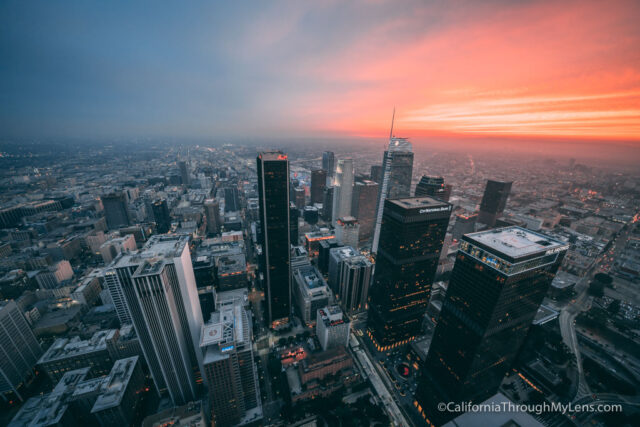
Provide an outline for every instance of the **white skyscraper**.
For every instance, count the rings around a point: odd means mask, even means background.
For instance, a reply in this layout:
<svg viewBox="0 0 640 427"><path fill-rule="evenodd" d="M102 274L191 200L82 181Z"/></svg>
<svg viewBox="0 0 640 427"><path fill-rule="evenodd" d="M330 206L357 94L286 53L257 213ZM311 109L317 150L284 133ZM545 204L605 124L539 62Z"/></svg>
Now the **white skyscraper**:
<svg viewBox="0 0 640 427"><path fill-rule="evenodd" d="M0 395L12 391L22 400L21 391L26 380L34 376L34 367L42 354L42 349L21 311L13 300L0 303Z"/></svg>
<svg viewBox="0 0 640 427"><path fill-rule="evenodd" d="M336 169L336 173L334 185L333 203L332 222L335 223L338 218L350 216L354 181L354 175L353 160L349 158L339 160Z"/></svg>
<svg viewBox="0 0 640 427"><path fill-rule="evenodd" d="M119 286L127 308L155 383L159 391L167 390L174 404L180 405L195 399L197 395L196 382L201 379L202 365L202 354L199 350L200 330L203 322L188 244L189 238L185 235L156 235L151 238L142 250L134 254L124 254L115 259L111 266L110 286Z"/></svg>

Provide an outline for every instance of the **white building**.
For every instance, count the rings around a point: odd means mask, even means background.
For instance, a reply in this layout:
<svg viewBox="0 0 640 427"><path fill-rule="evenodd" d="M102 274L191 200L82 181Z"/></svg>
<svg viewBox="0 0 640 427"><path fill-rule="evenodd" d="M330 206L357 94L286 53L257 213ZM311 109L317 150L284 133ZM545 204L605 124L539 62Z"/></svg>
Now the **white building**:
<svg viewBox="0 0 640 427"><path fill-rule="evenodd" d="M320 342L322 349L326 351L327 349L336 347L340 345L347 347L350 333L350 321L343 313L339 306L335 305L322 308L317 310L316 334Z"/></svg>

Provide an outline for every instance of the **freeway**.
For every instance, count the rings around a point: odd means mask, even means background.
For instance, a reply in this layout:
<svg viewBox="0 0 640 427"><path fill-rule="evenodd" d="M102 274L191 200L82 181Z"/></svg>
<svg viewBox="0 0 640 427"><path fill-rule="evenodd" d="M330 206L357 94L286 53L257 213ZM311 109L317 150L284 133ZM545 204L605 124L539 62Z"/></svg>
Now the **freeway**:
<svg viewBox="0 0 640 427"><path fill-rule="evenodd" d="M626 243L631 227L627 227L627 230L622 232L616 237L608 250L598 256L591 265L585 274L577 284L575 288L578 295L573 301L563 308L559 316L560 331L564 342L570 349L575 356L576 360L576 366L578 370L578 389L574 401L576 401L592 393L584 375L584 374L578 341L575 329L575 319L581 312L589 309L591 304L591 298L588 294L589 283L594 275L605 261L608 255L615 256Z"/></svg>

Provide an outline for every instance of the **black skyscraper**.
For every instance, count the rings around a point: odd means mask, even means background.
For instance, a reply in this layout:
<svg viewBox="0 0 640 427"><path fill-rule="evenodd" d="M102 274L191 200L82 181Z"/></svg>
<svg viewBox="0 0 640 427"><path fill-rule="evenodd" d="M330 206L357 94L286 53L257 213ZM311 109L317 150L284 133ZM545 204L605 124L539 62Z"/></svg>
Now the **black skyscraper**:
<svg viewBox="0 0 640 427"><path fill-rule="evenodd" d="M440 315L423 369L416 396L417 408L430 423L440 425L456 415L436 410L439 402L480 402L495 394L505 374L510 368L542 301L567 250L567 245L519 227L508 227L469 234L463 236Z"/></svg>
<svg viewBox="0 0 640 427"><path fill-rule="evenodd" d="M224 208L225 212L235 212L240 210L240 201L238 188L234 187L227 187L223 189L224 195L225 204Z"/></svg>
<svg viewBox="0 0 640 427"><path fill-rule="evenodd" d="M382 176L383 172L382 165L372 165L370 168L370 179L375 182L379 184L382 182Z"/></svg>
<svg viewBox="0 0 640 427"><path fill-rule="evenodd" d="M434 197L440 200L449 202L451 190L451 185L445 185L444 178L442 177L436 177L424 175L416 186L414 196L416 197L429 196Z"/></svg>
<svg viewBox="0 0 640 427"><path fill-rule="evenodd" d="M179 161L178 164L180 172L181 179L182 185L187 186L190 184L190 180L188 168L188 164L184 161Z"/></svg>
<svg viewBox="0 0 640 427"><path fill-rule="evenodd" d="M300 212L296 206L292 201L290 204L290 213L289 211L290 219L290 241L293 246L298 245L299 235L299 229L298 225L300 214Z"/></svg>
<svg viewBox="0 0 640 427"><path fill-rule="evenodd" d="M268 324L272 327L288 321L291 309L290 243L289 190L289 163L286 155L280 152L262 152L257 158L257 165L260 219L262 228L261 239L263 259L265 291Z"/></svg>
<svg viewBox="0 0 640 427"><path fill-rule="evenodd" d="M497 218L501 216L506 206L506 203L510 193L512 185L512 182L504 182L488 180L480 207L478 222L489 225L490 227L494 226Z"/></svg>
<svg viewBox="0 0 640 427"><path fill-rule="evenodd" d="M152 203L152 209L156 225L157 232L161 234L167 233L171 228L171 220L169 211L167 203L165 199L161 199L156 201Z"/></svg>
<svg viewBox="0 0 640 427"><path fill-rule="evenodd" d="M108 229L114 229L130 225L130 219L127 204L127 200L125 194L122 192L115 192L113 193L101 196L101 198L105 214L106 221Z"/></svg>
<svg viewBox="0 0 640 427"><path fill-rule="evenodd" d="M408 342L420 333L422 321L428 304L432 282L436 271L452 208L450 204L428 197L387 200L385 204L373 283L370 293L370 305L367 332L378 351L385 351Z"/></svg>
<svg viewBox="0 0 640 427"><path fill-rule="evenodd" d="M327 171L323 169L312 170L311 175L310 204L323 203L323 195L326 184L327 178Z"/></svg>

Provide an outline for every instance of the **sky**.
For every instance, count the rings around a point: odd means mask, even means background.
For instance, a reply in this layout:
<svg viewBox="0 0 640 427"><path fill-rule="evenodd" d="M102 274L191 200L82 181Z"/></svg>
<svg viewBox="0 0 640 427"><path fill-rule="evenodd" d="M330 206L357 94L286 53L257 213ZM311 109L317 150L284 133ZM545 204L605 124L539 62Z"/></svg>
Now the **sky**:
<svg viewBox="0 0 640 427"><path fill-rule="evenodd" d="M384 1L380 0L326 1L57 1L4 0L0 4L0 139L95 138L199 138L244 137L383 138L387 135L395 106L395 133L415 140L450 138L562 139L640 143L640 1L524 1Z"/></svg>

